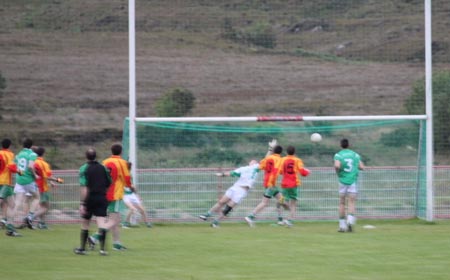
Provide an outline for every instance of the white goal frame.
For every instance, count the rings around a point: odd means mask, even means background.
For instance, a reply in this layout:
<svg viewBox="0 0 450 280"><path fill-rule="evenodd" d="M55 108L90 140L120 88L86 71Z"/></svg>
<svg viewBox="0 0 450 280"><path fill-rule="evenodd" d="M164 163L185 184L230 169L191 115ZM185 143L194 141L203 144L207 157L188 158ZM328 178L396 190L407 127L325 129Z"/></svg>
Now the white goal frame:
<svg viewBox="0 0 450 280"><path fill-rule="evenodd" d="M310 116L256 117L213 117L163 118L136 118L136 55L135 22L135 0L128 0L129 50L129 141L130 145L129 150L129 161L136 166L136 122L140 121L155 122L168 121L187 122L194 121L198 122L225 121L313 121L336 120L388 120L409 119L426 120L426 191L427 195L426 220L433 221L434 214L433 211L434 204L433 183L433 165L434 161L433 140L433 122L432 99L432 32L431 27L432 21L431 0L424 0L424 16L425 36L424 40L425 50L425 81L426 93L425 104L426 110L425 115L403 115L381 116ZM137 179L135 167L132 171L133 177Z"/></svg>

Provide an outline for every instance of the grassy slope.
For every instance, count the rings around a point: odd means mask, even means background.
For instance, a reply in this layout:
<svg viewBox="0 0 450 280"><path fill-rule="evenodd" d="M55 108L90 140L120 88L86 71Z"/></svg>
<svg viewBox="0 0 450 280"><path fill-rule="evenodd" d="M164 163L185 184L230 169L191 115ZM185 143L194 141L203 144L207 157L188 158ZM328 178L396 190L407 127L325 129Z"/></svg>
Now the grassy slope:
<svg viewBox="0 0 450 280"><path fill-rule="evenodd" d="M410 94L412 82L423 76L423 65L418 63L423 46L420 42L423 38L422 14L416 1L316 1L313 6L308 0L296 6L282 5L280 1L270 1L270 5L262 1L183 1L175 6L167 1L137 1L138 116L154 116L153 103L162 93L175 86L183 86L192 90L197 98L197 106L191 115L202 116L220 115L229 116L270 114L338 115L361 114L400 114L403 101ZM8 1L0 10L0 69L8 84L3 101L3 120L0 125L3 134L17 140L25 134L32 135L38 145L50 147L47 156L56 168L71 168L78 167L69 160L87 145L94 145L105 154L110 142L120 140L122 121L128 113L128 74L127 9L124 1L56 1ZM277 34L278 48L269 51L237 44L220 38L224 17L232 18L235 29L246 29L248 25L260 20L270 22ZM441 29L436 28L437 41L444 55L447 37L439 36ZM312 32L307 27L309 21L324 27L323 32ZM290 28L296 24L305 29L300 32L289 32ZM307 51L307 57L294 51L299 47ZM347 62L337 57L347 57L361 62ZM395 61L390 63L369 62L369 60ZM337 45L345 45L344 49L336 49ZM393 10L392 14L379 12Z"/></svg>

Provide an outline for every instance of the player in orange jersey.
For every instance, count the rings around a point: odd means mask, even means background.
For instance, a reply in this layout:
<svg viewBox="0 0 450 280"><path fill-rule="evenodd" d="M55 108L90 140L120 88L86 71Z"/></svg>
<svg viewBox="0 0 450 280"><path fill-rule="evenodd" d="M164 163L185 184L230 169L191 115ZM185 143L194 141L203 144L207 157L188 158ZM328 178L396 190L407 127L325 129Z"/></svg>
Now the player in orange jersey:
<svg viewBox="0 0 450 280"><path fill-rule="evenodd" d="M8 209L14 207L13 201L14 189L12 182L12 174L20 172L14 162L14 153L10 149L11 144L11 140L6 138L2 140L1 144L2 146L0 152L0 201L2 212L2 217L1 222L2 226L6 226L8 222L8 218L12 219L14 217L8 216ZM11 236L20 235L14 231L11 231Z"/></svg>
<svg viewBox="0 0 450 280"><path fill-rule="evenodd" d="M126 208L123 201L124 191L127 186L133 189L127 161L121 157L122 151L122 146L120 143L116 143L111 146L112 155L101 163L109 170L112 182L107 192L106 196L109 203L108 206L108 218L109 216L108 229L112 231L113 245L113 249L121 251L128 249L120 243L120 233L121 211ZM89 241L92 247L98 239L98 235L94 234L93 236L90 236Z"/></svg>
<svg viewBox="0 0 450 280"><path fill-rule="evenodd" d="M45 221L45 216L49 210L51 197L50 194L50 186L55 187L54 182L61 183L64 181L60 178L56 178L52 176L52 171L49 163L47 163L43 157L45 151L45 147L35 147L34 151L38 156L34 163L35 165L36 173L40 176L36 180L36 184L38 187L40 193L40 197L39 208L36 212L34 218L39 219L38 226L39 229L49 229Z"/></svg>
<svg viewBox="0 0 450 280"><path fill-rule="evenodd" d="M304 168L304 163L300 158L295 155L295 147L291 146L288 146L287 151L287 155L282 158L280 173L282 176L281 184L282 192L285 201L289 206L290 211L288 219L284 220L278 224L283 225L291 226L295 216L296 205L298 198L298 188L301 184L300 176L308 176L310 172L308 169Z"/></svg>
<svg viewBox="0 0 450 280"><path fill-rule="evenodd" d="M276 197L279 203L277 206L279 215L278 221L282 221L283 219L281 216L281 206L288 210L288 206L284 202L283 197L279 187L277 187L277 179L279 175L281 164L281 154L283 150L282 146L277 145L277 142L274 138L269 144L269 150L265 158L260 162L259 169L264 171L263 186L265 190L261 201L252 212L252 213L245 218L249 226L253 227L255 218L257 214L263 210L269 203L271 198Z"/></svg>

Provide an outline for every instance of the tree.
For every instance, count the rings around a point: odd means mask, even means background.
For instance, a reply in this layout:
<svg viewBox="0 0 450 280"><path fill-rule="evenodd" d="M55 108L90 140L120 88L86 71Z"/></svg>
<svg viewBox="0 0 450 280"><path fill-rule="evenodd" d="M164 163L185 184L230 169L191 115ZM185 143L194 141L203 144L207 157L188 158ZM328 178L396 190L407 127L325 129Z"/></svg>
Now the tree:
<svg viewBox="0 0 450 280"><path fill-rule="evenodd" d="M175 88L164 93L155 103L155 107L158 117L179 117L187 115L195 106L195 97L192 92L187 89L181 88Z"/></svg>
<svg viewBox="0 0 450 280"><path fill-rule="evenodd" d="M4 111L2 109L1 103L2 104L3 91L6 87L6 80L2 75L0 71L0 112ZM2 119L2 115L0 113L0 120Z"/></svg>
<svg viewBox="0 0 450 280"><path fill-rule="evenodd" d="M432 83L433 95L432 101L433 105L433 133L435 150L444 152L450 148L450 131L447 126L450 122L450 72L446 71L442 72L439 72L433 75ZM408 114L425 114L425 79L421 79L416 81L413 88L413 93L405 102L405 108Z"/></svg>

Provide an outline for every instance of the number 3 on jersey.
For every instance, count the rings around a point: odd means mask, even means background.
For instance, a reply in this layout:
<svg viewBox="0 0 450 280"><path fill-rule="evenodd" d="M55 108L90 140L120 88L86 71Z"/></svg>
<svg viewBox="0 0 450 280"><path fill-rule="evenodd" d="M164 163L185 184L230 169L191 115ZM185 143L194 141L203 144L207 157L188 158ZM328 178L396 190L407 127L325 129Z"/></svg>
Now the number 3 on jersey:
<svg viewBox="0 0 450 280"><path fill-rule="evenodd" d="M343 170L346 172L350 172L352 171L354 166L353 161L353 159L347 159L349 158L343 160L346 162L345 167Z"/></svg>

